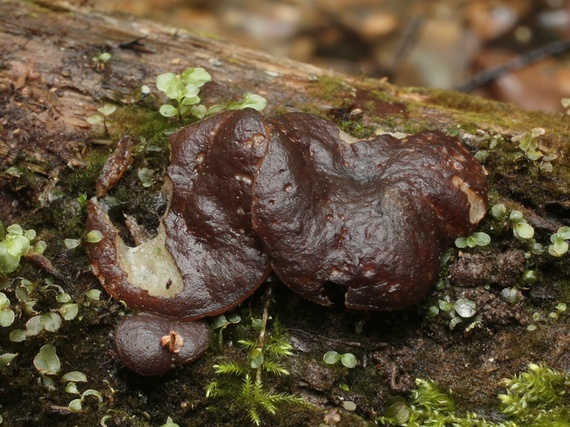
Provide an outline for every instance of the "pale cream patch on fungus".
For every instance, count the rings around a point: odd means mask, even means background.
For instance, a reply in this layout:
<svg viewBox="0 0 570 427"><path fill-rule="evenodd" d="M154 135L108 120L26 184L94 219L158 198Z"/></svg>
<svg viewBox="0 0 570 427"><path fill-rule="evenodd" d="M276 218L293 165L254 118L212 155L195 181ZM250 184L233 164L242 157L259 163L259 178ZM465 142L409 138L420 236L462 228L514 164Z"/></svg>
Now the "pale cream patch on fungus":
<svg viewBox="0 0 570 427"><path fill-rule="evenodd" d="M474 224L478 224L482 220L486 213L487 203L485 198L481 196L478 192L474 191L470 188L469 184L462 180L459 176L456 175L452 177L451 182L453 186L461 191L467 196L470 207L469 212L469 219L470 223Z"/></svg>

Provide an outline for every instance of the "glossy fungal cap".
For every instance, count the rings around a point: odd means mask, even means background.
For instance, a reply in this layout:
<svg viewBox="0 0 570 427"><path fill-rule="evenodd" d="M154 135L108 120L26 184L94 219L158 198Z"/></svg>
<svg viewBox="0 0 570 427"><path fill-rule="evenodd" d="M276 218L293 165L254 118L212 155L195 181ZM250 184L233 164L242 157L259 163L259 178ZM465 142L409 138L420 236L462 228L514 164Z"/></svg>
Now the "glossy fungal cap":
<svg viewBox="0 0 570 427"><path fill-rule="evenodd" d="M148 313L141 313L134 316L125 318L119 323L115 331L114 340L116 351L123 363L130 369L142 375L149 376L159 376L170 370L173 364L186 364L195 360L203 354L208 347L210 338L208 323L201 321L184 321Z"/></svg>
<svg viewBox="0 0 570 427"><path fill-rule="evenodd" d="M108 293L117 299L124 300L129 307L175 317L194 318L217 314L237 305L251 294L263 281L270 270L269 260L251 229L251 210L253 177L268 145L264 122L257 111L249 109L223 113L183 129L171 137L171 162L165 178L165 187L169 196L170 204L154 239L132 248L125 245L109 218L105 205L94 197L88 204L87 230L100 230L104 236L102 242L88 245L88 252L94 273Z"/></svg>
<svg viewBox="0 0 570 427"><path fill-rule="evenodd" d="M268 120L273 128L267 154L257 174L252 212L254 231L262 240L276 273L285 284L305 298L324 305L331 304L329 291L341 289L346 307L361 309L396 310L410 306L424 297L437 278L441 253L456 237L470 233L484 216L487 205L487 189L485 176L479 163L458 141L439 132L422 132L402 140L386 135L367 141L353 142L332 123L314 116L294 113Z"/></svg>

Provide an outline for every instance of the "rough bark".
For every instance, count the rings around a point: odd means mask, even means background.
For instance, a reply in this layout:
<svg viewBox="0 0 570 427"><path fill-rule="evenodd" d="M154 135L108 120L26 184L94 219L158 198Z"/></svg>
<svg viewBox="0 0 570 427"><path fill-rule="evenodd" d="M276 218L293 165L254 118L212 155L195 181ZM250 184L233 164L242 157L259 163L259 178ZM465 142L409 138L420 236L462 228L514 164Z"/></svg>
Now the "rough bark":
<svg viewBox="0 0 570 427"><path fill-rule="evenodd" d="M142 128L147 121L163 119L155 113L162 100L153 85L158 74L204 66L214 78L200 92L206 105L239 98L248 90L266 97L268 115L302 110L330 118L352 133L409 132L427 129L447 129L460 126L462 139L474 150L488 149L487 168L494 203L503 202L510 209L521 210L536 232L536 240L546 246L550 235L570 221L569 118L519 110L515 107L452 92L415 88L398 88L382 80L351 77L232 45L226 41L125 16L107 15L59 1L27 2L0 0L0 168L0 220L6 225L16 222L32 227L48 242L53 269L43 273L24 265L24 272L39 283L56 271L56 280L81 306L83 321L70 321L56 334L43 333L22 343L8 342L8 330L1 331L0 352L20 353L18 358L0 372L5 379L0 396L8 402L0 411L7 425L97 425L106 415L107 425L161 425L170 415L181 425L242 425L218 414L212 424L203 390L213 378L211 367L219 357L214 350L195 366L182 368L160 379L142 380L115 363L105 338L125 309L116 301L87 302L84 291L100 286L89 272L83 249L70 253L61 243L66 237L79 237L85 214L74 199L83 192L93 196L98 157L125 131L152 139L152 130ZM358 413L342 412L343 425L365 425L374 421L391 393L411 390L414 377L434 378L455 390L466 409L488 413L499 389L498 380L522 370L528 362L543 362L563 370L570 365L568 316L562 315L558 321L545 320L556 302L568 302L570 287L568 267L544 253L525 260L530 245L513 238L510 222L489 220L481 226L494 238L491 247L464 254L454 249L450 269L444 269L447 288L434 292L423 306L399 313L367 315L318 307L300 300L282 287L274 290L274 316L279 316L296 353L288 363L292 376L278 384L284 390L300 393L318 406L292 419L295 408L280 411L281 417L268 418L275 425L319 425L324 412L339 408L344 400L356 400ZM71 415L66 404L72 399L59 383L55 393L31 382L38 375L31 361L45 341L57 345L64 372L79 370L88 373L89 387L103 392L103 404L86 401L83 413ZM467 331L467 322L451 332L446 318L428 319L427 309L446 297L476 300L482 316L477 328ZM540 169L541 160L515 159L520 150L509 138L538 126L546 129L538 148L545 154L556 154L551 173ZM354 371L329 368L321 363L322 354L328 350L356 353L361 365ZM120 112L111 118L110 136L85 121L105 103L118 104ZM262 293L253 297L241 311L244 324L249 309L258 318L264 304ZM501 288L511 287L523 300L511 304L501 299ZM502 134L506 140L491 150L481 134ZM540 283L529 285L520 282L524 270L536 270ZM101 65L92 59L102 52L110 52L111 60ZM43 312L58 309L58 305L40 298ZM144 97L139 88L146 83L154 94ZM525 327L534 322L540 326L533 336ZM133 168L150 163L140 155ZM229 346L225 356L243 357ZM20 327L24 328L28 315L21 314ZM17 173L5 173L10 165L19 168ZM532 312L541 312L541 320L532 320ZM160 204L158 195L147 204Z"/></svg>

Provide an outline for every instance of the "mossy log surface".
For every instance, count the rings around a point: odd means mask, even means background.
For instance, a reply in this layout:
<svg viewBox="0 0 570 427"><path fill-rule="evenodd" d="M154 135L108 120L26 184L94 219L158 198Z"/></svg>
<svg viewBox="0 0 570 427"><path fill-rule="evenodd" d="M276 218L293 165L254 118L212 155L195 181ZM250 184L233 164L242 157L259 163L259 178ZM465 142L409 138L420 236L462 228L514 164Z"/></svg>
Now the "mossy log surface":
<svg viewBox="0 0 570 427"><path fill-rule="evenodd" d="M269 315L278 319L295 353L283 361L291 375L266 379L270 389L302 396L314 405L309 407L281 406L275 415L263 415L262 425L287 426L319 425L339 413L342 426L374 425L390 396L414 389L414 378L431 378L454 391L459 407L494 419L501 378L510 377L534 361L565 371L570 365L570 317L566 311L553 318L558 303L570 303L570 268L567 254L559 259L548 254L549 238L559 227L570 224L570 117L521 110L513 106L449 91L396 87L383 80L351 77L232 45L229 41L124 16L102 14L64 1L0 1L0 219L5 226L15 223L34 230L48 245L45 255L54 269L24 261L3 289L19 316L11 327L0 327L0 354L17 353L16 359L0 370L0 413L6 426L58 425L161 426L169 416L181 426L245 425L239 408L205 397L205 388L215 377L212 365L226 358L240 360L247 356L236 341L242 338L256 339L248 317L261 318L268 287L272 287ZM473 152L487 150L485 164L491 189L491 204L502 203L510 210L520 210L536 232L534 238L546 251L532 254L530 242L514 238L510 221L488 217L479 227L493 239L489 246L451 250L449 259L442 267L442 284L420 305L398 313L364 313L316 306L300 299L279 283L268 283L233 313L241 314L241 324L228 326L220 340L217 332L207 355L191 366L179 367L161 378L143 378L126 370L116 359L108 336L128 308L104 295L96 302L84 296L89 289L102 289L90 271L83 245L70 251L62 242L67 238L82 239L86 212L77 198L94 196L96 176L117 140L128 131L138 142L134 164L113 193L124 211L149 228L156 227L164 202L160 191L162 175L169 159L166 132L182 125L157 114L164 100L153 84L161 72L181 72L188 67L204 67L213 77L200 93L205 106L241 98L248 91L267 98L266 115L295 111L311 112L335 121L347 132L366 137L376 132L414 132L427 129L455 130ZM21 342L12 342L8 335L15 328L25 329L29 317L61 309L55 286L46 286L46 279L63 288L79 306L79 315L53 332L44 331ZM44 344L55 345L62 366L52 390L41 384L33 359ZM476 303L477 315L451 327L445 312L430 318L429 309L448 299L452 303L464 298ZM87 383L77 383L79 393L91 388L101 393L102 403L87 395L80 413L72 413L67 406L78 395L67 393L60 375L77 370L87 375ZM543 155L557 154L548 172L542 159L529 161L511 138L538 127L546 131L538 140L538 149ZM20 285L19 276L36 283L34 312L27 312L13 289ZM325 365L321 359L328 350L353 353L359 362L355 369ZM107 102L119 107L107 122L109 133L85 120ZM152 171L154 184L144 188L136 173L144 168ZM504 140L492 148L484 135L501 135ZM92 59L106 51L112 58L104 64ZM537 281L523 282L527 270L536 272ZM345 400L356 403L356 411L342 408ZM143 96L140 86L148 85L153 93Z"/></svg>

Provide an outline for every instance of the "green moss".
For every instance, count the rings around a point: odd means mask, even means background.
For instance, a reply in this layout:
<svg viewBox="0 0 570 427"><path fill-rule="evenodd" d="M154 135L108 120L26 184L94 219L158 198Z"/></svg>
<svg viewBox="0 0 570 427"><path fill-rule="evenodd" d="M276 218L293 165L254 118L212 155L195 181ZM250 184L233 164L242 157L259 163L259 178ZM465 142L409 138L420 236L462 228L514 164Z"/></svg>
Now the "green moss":
<svg viewBox="0 0 570 427"><path fill-rule="evenodd" d="M502 381L507 393L498 395L500 401L499 410L506 419L501 422L489 421L473 413L458 414L455 401L451 391L442 389L435 381L416 379L417 388L413 391L409 404L399 397L390 401L386 412L387 416L381 417L377 420L383 424L395 424L410 427L429 425L447 425L489 427L505 427L570 426L570 374L554 370L545 366L530 363L526 372L514 376L510 379Z"/></svg>
<svg viewBox="0 0 570 427"><path fill-rule="evenodd" d="M309 92L312 97L325 100L333 100L337 101L345 97L347 90L347 86L341 79L330 76L321 76L313 82L309 88Z"/></svg>

